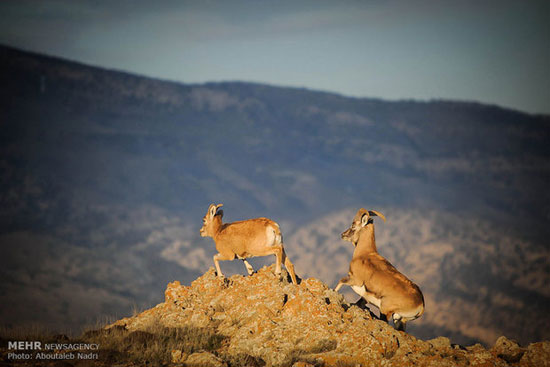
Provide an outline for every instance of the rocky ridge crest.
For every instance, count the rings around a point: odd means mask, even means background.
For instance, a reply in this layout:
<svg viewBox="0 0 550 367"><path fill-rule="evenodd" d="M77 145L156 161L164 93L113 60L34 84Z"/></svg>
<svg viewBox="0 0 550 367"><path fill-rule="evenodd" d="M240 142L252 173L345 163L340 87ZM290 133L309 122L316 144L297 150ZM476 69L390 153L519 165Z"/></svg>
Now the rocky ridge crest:
<svg viewBox="0 0 550 367"><path fill-rule="evenodd" d="M286 278L282 281L273 273L274 265L261 269L251 276L236 275L223 279L216 277L213 267L186 287L178 281L169 283L165 292L165 302L134 316L122 319L106 327L123 329L132 333L149 331L159 327L168 328L195 328L199 330L209 330L223 339L216 350L188 352L176 349L171 351L172 363L190 366L231 366L235 365L266 366L406 366L414 365L435 366L550 366L550 342L539 342L523 347L504 337L500 337L492 348L488 349L479 344L465 347L451 344L448 338L440 337L425 341L395 330L387 324L372 317L368 311L347 302L343 296L315 278L304 279L297 285L291 284Z"/></svg>

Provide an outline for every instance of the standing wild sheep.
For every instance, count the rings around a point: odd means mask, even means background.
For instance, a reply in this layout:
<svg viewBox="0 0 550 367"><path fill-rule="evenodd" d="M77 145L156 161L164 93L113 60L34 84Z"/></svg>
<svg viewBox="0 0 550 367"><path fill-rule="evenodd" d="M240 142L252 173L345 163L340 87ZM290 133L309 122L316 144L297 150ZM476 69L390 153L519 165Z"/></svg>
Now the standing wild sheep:
<svg viewBox="0 0 550 367"><path fill-rule="evenodd" d="M353 290L367 301L379 308L381 318L387 321L393 317L395 329L405 331L406 323L421 316L424 311L424 300L423 295L419 287L402 274L387 260L378 254L375 241L373 218L369 216L380 216L385 222L385 217L380 213L372 210L368 211L362 208L357 212L349 229L342 233L342 239L352 242L355 248L349 268L348 276L342 278L335 289L337 291L345 284L351 286Z"/></svg>
<svg viewBox="0 0 550 367"><path fill-rule="evenodd" d="M223 211L217 209L224 204L211 204L206 214L203 218L203 225L199 232L203 238L208 236L213 238L218 252L213 258L217 273L219 277L223 277L219 264L219 260L232 260L236 257L244 261L249 276L255 271L245 258L260 256L276 255L276 265L275 274L281 275L281 265L283 262L291 277L294 284L297 284L294 267L290 260L286 255L283 245L282 235L278 224L270 219L264 218L259 218L222 224Z"/></svg>

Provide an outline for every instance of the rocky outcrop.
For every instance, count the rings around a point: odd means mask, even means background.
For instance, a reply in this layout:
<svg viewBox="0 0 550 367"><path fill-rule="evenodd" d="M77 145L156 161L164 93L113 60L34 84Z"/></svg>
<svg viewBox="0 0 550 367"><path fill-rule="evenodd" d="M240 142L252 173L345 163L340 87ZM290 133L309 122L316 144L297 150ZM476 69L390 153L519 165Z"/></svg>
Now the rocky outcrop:
<svg viewBox="0 0 550 367"><path fill-rule="evenodd" d="M302 280L297 286L275 276L272 266L263 268L251 276L236 275L223 279L217 278L212 268L188 286L181 285L178 281L168 284L165 294L165 302L132 317L124 318L106 327L123 329L131 332L181 328L207 330L223 338L215 350L188 353L183 350L175 349L171 351L172 363L191 366L233 366L237 365L264 366L390 366L547 366L550 359L550 342L534 343L525 348L504 337L499 338L493 348L487 349L479 344L466 347L454 345L444 336L425 341L395 330L387 324L372 317L369 312L357 306L347 303L341 294L335 292L319 280L312 278Z"/></svg>

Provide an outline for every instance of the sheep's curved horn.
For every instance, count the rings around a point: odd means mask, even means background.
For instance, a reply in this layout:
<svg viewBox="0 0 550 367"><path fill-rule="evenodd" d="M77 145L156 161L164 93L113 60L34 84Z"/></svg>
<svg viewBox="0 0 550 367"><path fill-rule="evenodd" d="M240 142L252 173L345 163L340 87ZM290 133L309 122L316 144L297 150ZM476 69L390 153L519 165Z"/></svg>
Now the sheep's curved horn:
<svg viewBox="0 0 550 367"><path fill-rule="evenodd" d="M370 216L377 216L383 219L384 222L386 222L386 220L385 216L381 213L373 210L369 210L368 212Z"/></svg>

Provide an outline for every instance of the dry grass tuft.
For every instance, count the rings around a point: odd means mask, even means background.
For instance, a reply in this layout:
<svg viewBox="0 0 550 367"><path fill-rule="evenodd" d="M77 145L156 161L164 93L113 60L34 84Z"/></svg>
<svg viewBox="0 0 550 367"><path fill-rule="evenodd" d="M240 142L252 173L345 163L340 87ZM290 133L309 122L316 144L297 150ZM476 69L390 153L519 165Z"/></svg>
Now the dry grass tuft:
<svg viewBox="0 0 550 367"><path fill-rule="evenodd" d="M82 338L85 342L101 344L100 359L106 358L105 362L112 361L140 364L155 365L163 365L171 362L171 350L179 350L185 353L190 354L199 351L214 351L220 347L225 337L217 334L213 330L187 327L179 328L168 328L157 326L146 331L128 331L123 327L119 326L108 329L92 330L83 334Z"/></svg>

